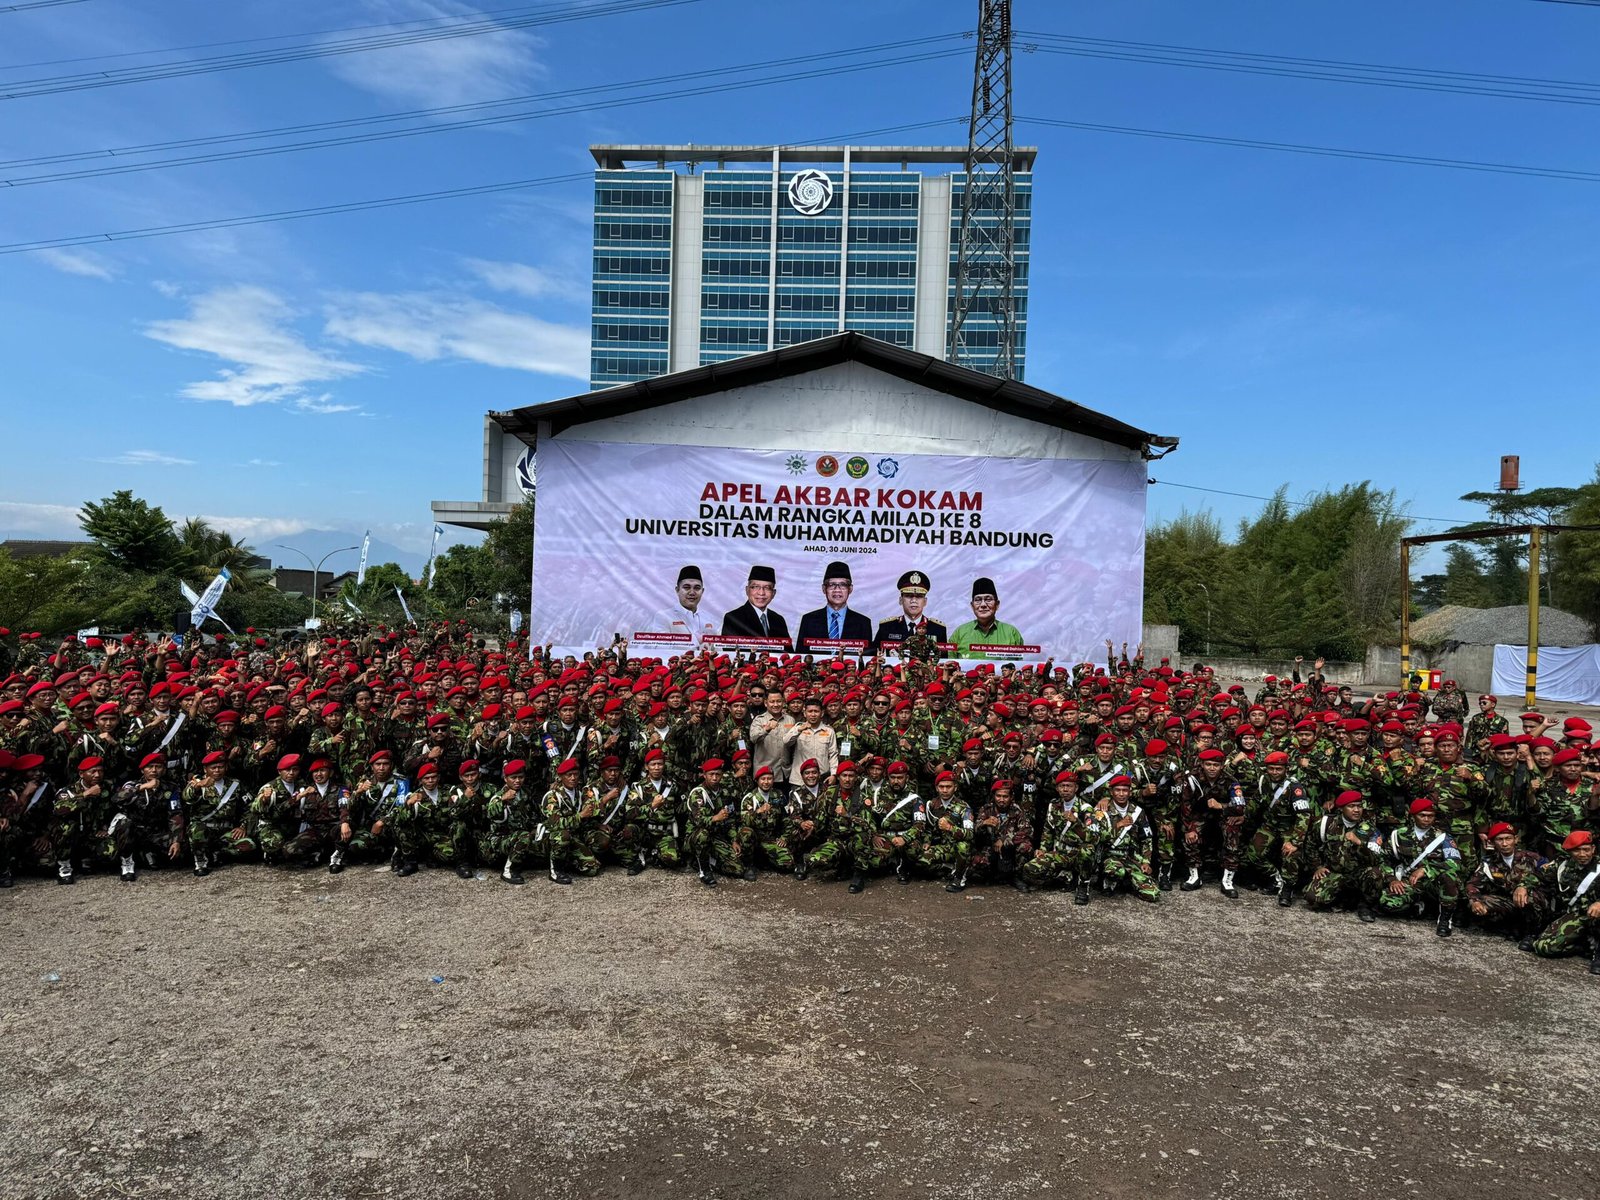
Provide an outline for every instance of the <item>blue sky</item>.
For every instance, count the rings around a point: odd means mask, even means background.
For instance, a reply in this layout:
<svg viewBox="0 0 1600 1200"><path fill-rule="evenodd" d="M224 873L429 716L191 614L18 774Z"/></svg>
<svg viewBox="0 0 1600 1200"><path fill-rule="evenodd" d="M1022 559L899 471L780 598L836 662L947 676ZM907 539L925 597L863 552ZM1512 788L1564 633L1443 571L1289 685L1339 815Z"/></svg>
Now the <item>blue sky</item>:
<svg viewBox="0 0 1600 1200"><path fill-rule="evenodd" d="M1470 518L1459 493L1495 485L1500 454L1520 453L1526 485L1582 483L1600 456L1596 183L1291 154L1044 126L1036 118L1537 167L1598 171L1595 106L1390 88L1043 53L1016 56L1018 141L1039 146L1028 382L1183 441L1152 473L1168 483L1263 495L1287 482L1292 496L1365 478L1396 492L1418 518ZM206 514L265 548L311 529L364 529L414 555L427 551L430 499L478 496L482 413L585 390L591 185L580 182L343 215L0 256L0 397L9 435L0 475L0 536L70 536L78 503L129 486L175 515ZM113 156L20 166L18 161L582 88L957 32L975 23L976 0L812 0L804 5L701 0L639 11L233 71L0 99L0 180L105 167ZM362 144L11 187L0 194L0 243L30 242L588 171L590 142L801 142L905 124L948 122L863 141L959 142L970 85L970 43L944 43L950 57L850 74ZM1094 5L1015 0L1019 31L1600 84L1600 8L1525 0L1348 0L1340 5L1236 0L1128 0ZM488 12L505 23L533 7L489 0L479 9L427 0L217 5L186 0L90 1L0 16L0 95L24 81L322 42L351 27ZM1258 503L1161 485L1149 493L1154 520L1204 505L1230 525ZM118 165L216 148L115 156ZM133 52L240 42L157 56Z"/></svg>

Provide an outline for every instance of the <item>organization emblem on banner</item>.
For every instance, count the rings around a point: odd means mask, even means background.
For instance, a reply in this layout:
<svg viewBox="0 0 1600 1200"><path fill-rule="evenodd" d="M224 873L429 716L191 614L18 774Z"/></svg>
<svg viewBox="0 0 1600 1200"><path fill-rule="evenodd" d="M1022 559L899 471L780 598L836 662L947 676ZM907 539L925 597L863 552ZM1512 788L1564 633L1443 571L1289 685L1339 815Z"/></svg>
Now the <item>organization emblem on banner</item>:
<svg viewBox="0 0 1600 1200"><path fill-rule="evenodd" d="M898 461L891 457L886 457L879 460L877 466L877 472L883 479L891 479L897 476L899 469Z"/></svg>
<svg viewBox="0 0 1600 1200"><path fill-rule="evenodd" d="M838 472L840 463L837 458L831 455L821 455L816 461L816 469L818 474L824 477L832 477Z"/></svg>
<svg viewBox="0 0 1600 1200"><path fill-rule="evenodd" d="M860 479L865 477L870 469L868 461L863 457L858 455L850 458L845 465L846 472L852 479Z"/></svg>
<svg viewBox="0 0 1600 1200"><path fill-rule="evenodd" d="M805 472L807 465L807 461L804 456L797 454L793 454L788 457L786 461L786 468L791 475L800 475Z"/></svg>

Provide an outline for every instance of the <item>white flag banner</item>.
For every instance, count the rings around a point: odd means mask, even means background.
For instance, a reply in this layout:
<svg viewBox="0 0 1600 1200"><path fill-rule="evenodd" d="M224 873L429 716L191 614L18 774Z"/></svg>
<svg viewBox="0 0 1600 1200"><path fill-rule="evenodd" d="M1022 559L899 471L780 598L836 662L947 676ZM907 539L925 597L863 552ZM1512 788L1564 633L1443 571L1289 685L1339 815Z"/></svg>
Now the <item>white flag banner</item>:
<svg viewBox="0 0 1600 1200"><path fill-rule="evenodd" d="M510 613L509 621L510 632L515 635L520 629L523 623L523 615L520 609L513 608Z"/></svg>
<svg viewBox="0 0 1600 1200"><path fill-rule="evenodd" d="M913 630L933 638L943 656L969 660L1088 662L1102 654L1104 639L1137 641L1141 631L1146 475L1143 461L899 455L608 443L555 438L542 442L529 634L563 654L581 654L623 636L640 655L670 656L710 646L725 652L894 652Z"/></svg>
<svg viewBox="0 0 1600 1200"><path fill-rule="evenodd" d="M439 539L443 532L442 525L435 524L433 528L433 534L426 571L426 587L431 589L433 585L436 563L436 552Z"/></svg>
<svg viewBox="0 0 1600 1200"><path fill-rule="evenodd" d="M184 598L192 607L200 603L200 597L198 593L184 581L180 580L179 583L180 592Z"/></svg>
<svg viewBox="0 0 1600 1200"><path fill-rule="evenodd" d="M352 613L358 616L364 615L359 606L348 596L341 596L341 600Z"/></svg>
<svg viewBox="0 0 1600 1200"><path fill-rule="evenodd" d="M228 568L222 568L217 576L193 605L191 612L191 623L198 630L205 620L216 616L215 609L231 576Z"/></svg>
<svg viewBox="0 0 1600 1200"><path fill-rule="evenodd" d="M370 530L365 533L361 547L356 582L357 587L363 586L367 569L370 544Z"/></svg>
<svg viewBox="0 0 1600 1200"><path fill-rule="evenodd" d="M397 584L394 589L407 621L411 625L417 625L413 617L405 599Z"/></svg>

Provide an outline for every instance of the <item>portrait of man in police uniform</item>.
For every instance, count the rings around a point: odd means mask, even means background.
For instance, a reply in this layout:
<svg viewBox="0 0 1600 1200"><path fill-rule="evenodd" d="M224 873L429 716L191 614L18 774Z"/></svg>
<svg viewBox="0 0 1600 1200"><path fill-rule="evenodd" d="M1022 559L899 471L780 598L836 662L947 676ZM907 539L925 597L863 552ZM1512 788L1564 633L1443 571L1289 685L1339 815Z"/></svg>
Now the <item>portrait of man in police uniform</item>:
<svg viewBox="0 0 1600 1200"><path fill-rule="evenodd" d="M902 615L881 623L873 640L873 651L896 647L911 635L922 635L935 644L949 641L945 625L927 617L925 612L930 583L927 574L913 569L901 575L898 580L899 602Z"/></svg>

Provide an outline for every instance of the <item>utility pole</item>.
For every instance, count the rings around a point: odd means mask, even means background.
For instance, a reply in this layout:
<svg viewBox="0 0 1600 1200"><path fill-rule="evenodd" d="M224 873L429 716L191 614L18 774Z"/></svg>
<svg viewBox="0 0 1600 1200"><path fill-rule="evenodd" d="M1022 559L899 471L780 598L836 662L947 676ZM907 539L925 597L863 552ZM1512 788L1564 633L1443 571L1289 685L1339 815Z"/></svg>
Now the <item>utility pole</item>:
<svg viewBox="0 0 1600 1200"><path fill-rule="evenodd" d="M1014 288L1016 261L1016 202L1013 153L1012 28L1010 0L979 0L976 57L947 356L948 361L1005 379L1016 378L1017 334ZM992 318L994 342L992 353L977 324L970 321L974 316Z"/></svg>

